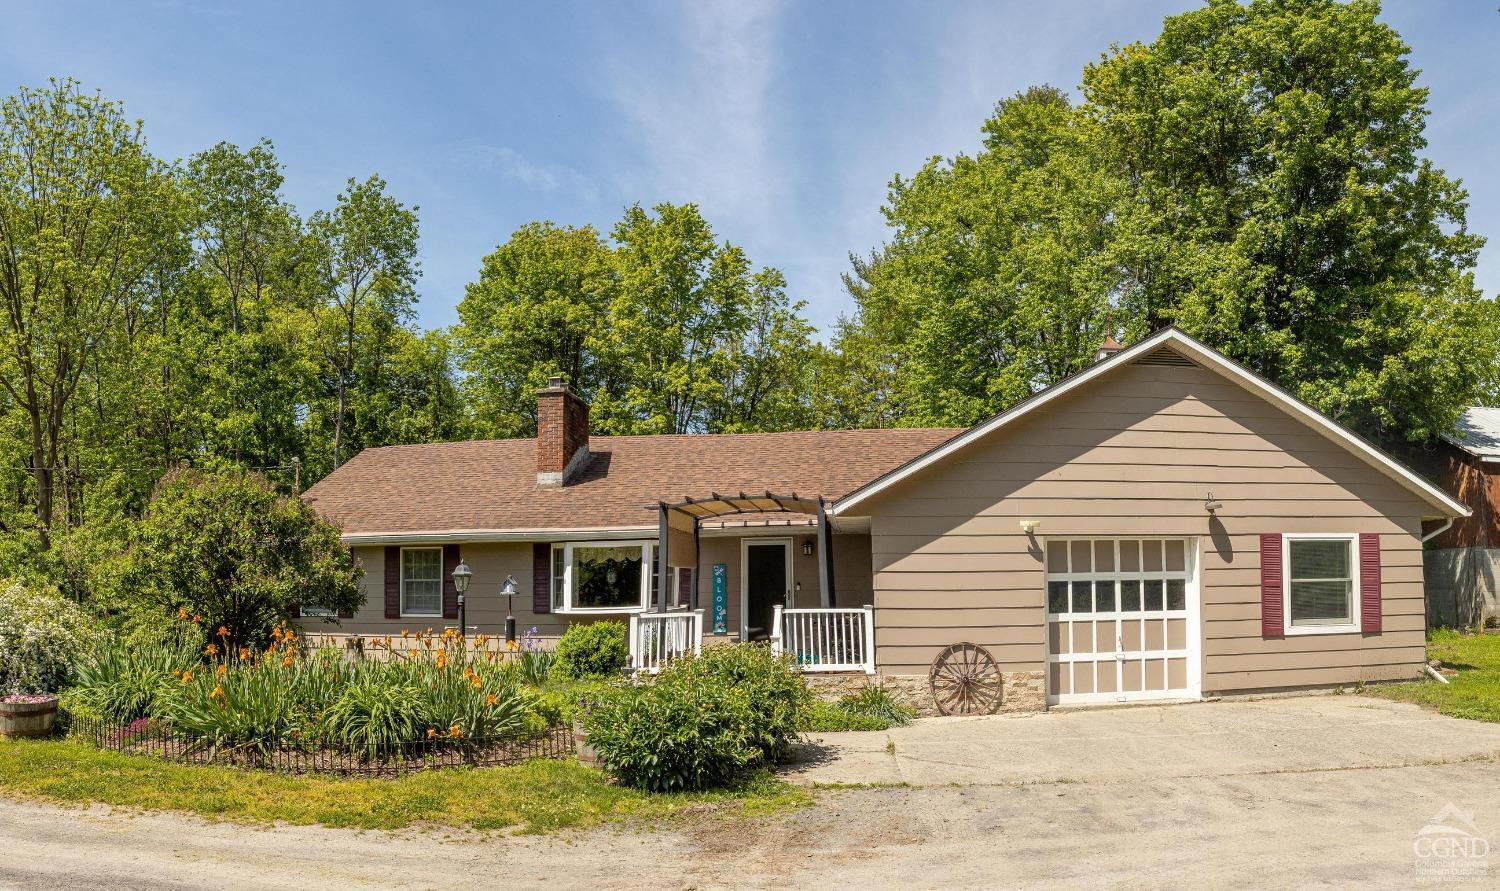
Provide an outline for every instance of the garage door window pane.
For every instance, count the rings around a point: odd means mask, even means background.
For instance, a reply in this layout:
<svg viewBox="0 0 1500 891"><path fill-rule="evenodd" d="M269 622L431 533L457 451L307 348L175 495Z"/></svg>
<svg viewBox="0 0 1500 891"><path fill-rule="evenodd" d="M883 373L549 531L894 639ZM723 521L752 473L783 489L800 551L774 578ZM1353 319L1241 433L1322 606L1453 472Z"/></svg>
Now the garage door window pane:
<svg viewBox="0 0 1500 891"><path fill-rule="evenodd" d="M1091 612L1092 589L1092 582L1072 582L1072 612L1079 613L1086 613Z"/></svg>
<svg viewBox="0 0 1500 891"><path fill-rule="evenodd" d="M1068 557L1066 543L1056 541L1047 543L1047 568L1050 573L1064 573L1068 571L1067 561Z"/></svg>
<svg viewBox="0 0 1500 891"><path fill-rule="evenodd" d="M1291 624L1297 626L1342 625L1352 623L1352 541L1345 539L1292 539L1288 544L1290 562L1289 581Z"/></svg>
<svg viewBox="0 0 1500 891"><path fill-rule="evenodd" d="M1159 572L1163 569L1162 558L1162 543L1159 539L1152 541L1143 541L1143 564L1145 572Z"/></svg>
<svg viewBox="0 0 1500 891"><path fill-rule="evenodd" d="M1055 614L1068 613L1068 582L1048 582L1048 611Z"/></svg>
<svg viewBox="0 0 1500 891"><path fill-rule="evenodd" d="M1147 611L1160 611L1163 607L1163 583L1159 580L1146 580L1144 584L1145 593L1144 598L1144 606Z"/></svg>
<svg viewBox="0 0 1500 891"><path fill-rule="evenodd" d="M1171 610L1185 610L1185 581L1180 579L1169 579L1166 584L1166 609Z"/></svg>
<svg viewBox="0 0 1500 891"><path fill-rule="evenodd" d="M1164 543L1165 551L1165 567L1168 572L1181 572L1185 570L1184 542L1180 540L1169 540Z"/></svg>
<svg viewBox="0 0 1500 891"><path fill-rule="evenodd" d="M1128 580L1121 582L1121 610L1131 612L1141 610L1141 590L1139 581Z"/></svg>
<svg viewBox="0 0 1500 891"><path fill-rule="evenodd" d="M1121 571L1126 572L1138 572L1140 568L1140 543L1135 540L1122 540L1119 544Z"/></svg>
<svg viewBox="0 0 1500 891"><path fill-rule="evenodd" d="M1091 546L1090 541L1073 541L1071 545L1071 573L1085 573L1091 571L1091 562L1090 558Z"/></svg>
<svg viewBox="0 0 1500 891"><path fill-rule="evenodd" d="M1113 581L1100 581L1095 583L1095 590L1096 612L1112 612L1116 611L1115 598L1115 587Z"/></svg>
<svg viewBox="0 0 1500 891"><path fill-rule="evenodd" d="M1115 543L1111 540L1099 540L1094 543L1094 571L1102 573L1115 571L1114 551Z"/></svg>

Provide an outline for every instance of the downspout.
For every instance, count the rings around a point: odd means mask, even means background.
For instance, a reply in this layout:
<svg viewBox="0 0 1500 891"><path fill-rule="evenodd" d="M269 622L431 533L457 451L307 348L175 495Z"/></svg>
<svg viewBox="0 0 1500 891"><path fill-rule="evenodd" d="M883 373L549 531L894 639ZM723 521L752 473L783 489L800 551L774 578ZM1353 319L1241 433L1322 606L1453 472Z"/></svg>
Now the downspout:
<svg viewBox="0 0 1500 891"><path fill-rule="evenodd" d="M1420 542L1424 544L1436 537L1449 530L1455 522L1455 518L1448 517L1442 525L1426 535L1421 536Z"/></svg>

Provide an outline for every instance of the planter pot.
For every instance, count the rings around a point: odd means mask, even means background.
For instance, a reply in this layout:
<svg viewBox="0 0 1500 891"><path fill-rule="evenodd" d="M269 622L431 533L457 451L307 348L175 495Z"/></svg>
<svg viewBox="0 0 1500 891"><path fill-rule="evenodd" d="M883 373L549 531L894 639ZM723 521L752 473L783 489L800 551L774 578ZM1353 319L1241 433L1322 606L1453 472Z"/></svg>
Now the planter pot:
<svg viewBox="0 0 1500 891"><path fill-rule="evenodd" d="M575 748L579 762L589 766L597 766L598 756L594 748L589 744L587 733L581 721L575 720L573 724L573 736Z"/></svg>
<svg viewBox="0 0 1500 891"><path fill-rule="evenodd" d="M48 697L41 702L7 701L0 700L0 736L9 737L42 737L50 734L56 717L58 702L57 697Z"/></svg>

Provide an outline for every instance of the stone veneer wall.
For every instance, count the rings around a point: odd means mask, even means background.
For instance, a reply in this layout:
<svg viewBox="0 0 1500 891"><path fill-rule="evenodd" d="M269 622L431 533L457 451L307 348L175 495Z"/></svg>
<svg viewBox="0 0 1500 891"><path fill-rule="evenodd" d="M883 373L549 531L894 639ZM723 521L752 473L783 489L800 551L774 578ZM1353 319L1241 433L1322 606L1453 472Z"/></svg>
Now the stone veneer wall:
<svg viewBox="0 0 1500 891"><path fill-rule="evenodd" d="M908 675L886 675L872 676L860 673L842 674L806 674L804 678L810 690L821 699L832 701L871 685L877 685L886 689L893 698L915 708L921 717L930 717L938 714L926 676ZM1042 672L1004 672L1002 702L996 713L1038 712L1046 709L1044 679Z"/></svg>

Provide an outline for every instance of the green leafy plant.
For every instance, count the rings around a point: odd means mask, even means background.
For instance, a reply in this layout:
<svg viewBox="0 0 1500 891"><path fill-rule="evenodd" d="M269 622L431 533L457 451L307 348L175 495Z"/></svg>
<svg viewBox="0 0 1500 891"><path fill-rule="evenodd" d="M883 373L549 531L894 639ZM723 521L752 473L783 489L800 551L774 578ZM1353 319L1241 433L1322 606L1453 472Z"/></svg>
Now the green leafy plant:
<svg viewBox="0 0 1500 891"><path fill-rule="evenodd" d="M562 678L577 679L612 676L619 673L628 662L627 628L623 623L611 621L596 622L570 625L558 642L554 669Z"/></svg>
<svg viewBox="0 0 1500 891"><path fill-rule="evenodd" d="M113 638L99 642L79 664L75 683L63 697L63 705L71 710L82 711L107 720L125 722L155 715L159 699L183 673L199 665L202 636L194 626L176 628L171 635L150 643L131 643Z"/></svg>
<svg viewBox="0 0 1500 891"><path fill-rule="evenodd" d="M863 715L880 719L892 726L906 726L916 717L916 709L895 700L885 688L878 686L866 686L857 692L841 698L836 705L853 714Z"/></svg>
<svg viewBox="0 0 1500 891"><path fill-rule="evenodd" d="M748 769L770 764L788 752L811 698L788 657L777 658L762 644L738 644L710 647L698 656L674 660L652 682L605 688L584 715L584 725L605 766L628 785L656 791L696 790L728 784Z"/></svg>
<svg viewBox="0 0 1500 891"><path fill-rule="evenodd" d="M815 700L804 713L801 729L810 732L876 731L888 729L890 725L886 720L876 716L854 712L843 707L838 703Z"/></svg>
<svg viewBox="0 0 1500 891"><path fill-rule="evenodd" d="M344 749L374 759L390 754L402 745L419 739L430 722L423 708L425 704L420 688L410 683L388 681L375 673L367 673L343 689L322 717L326 738Z"/></svg>

